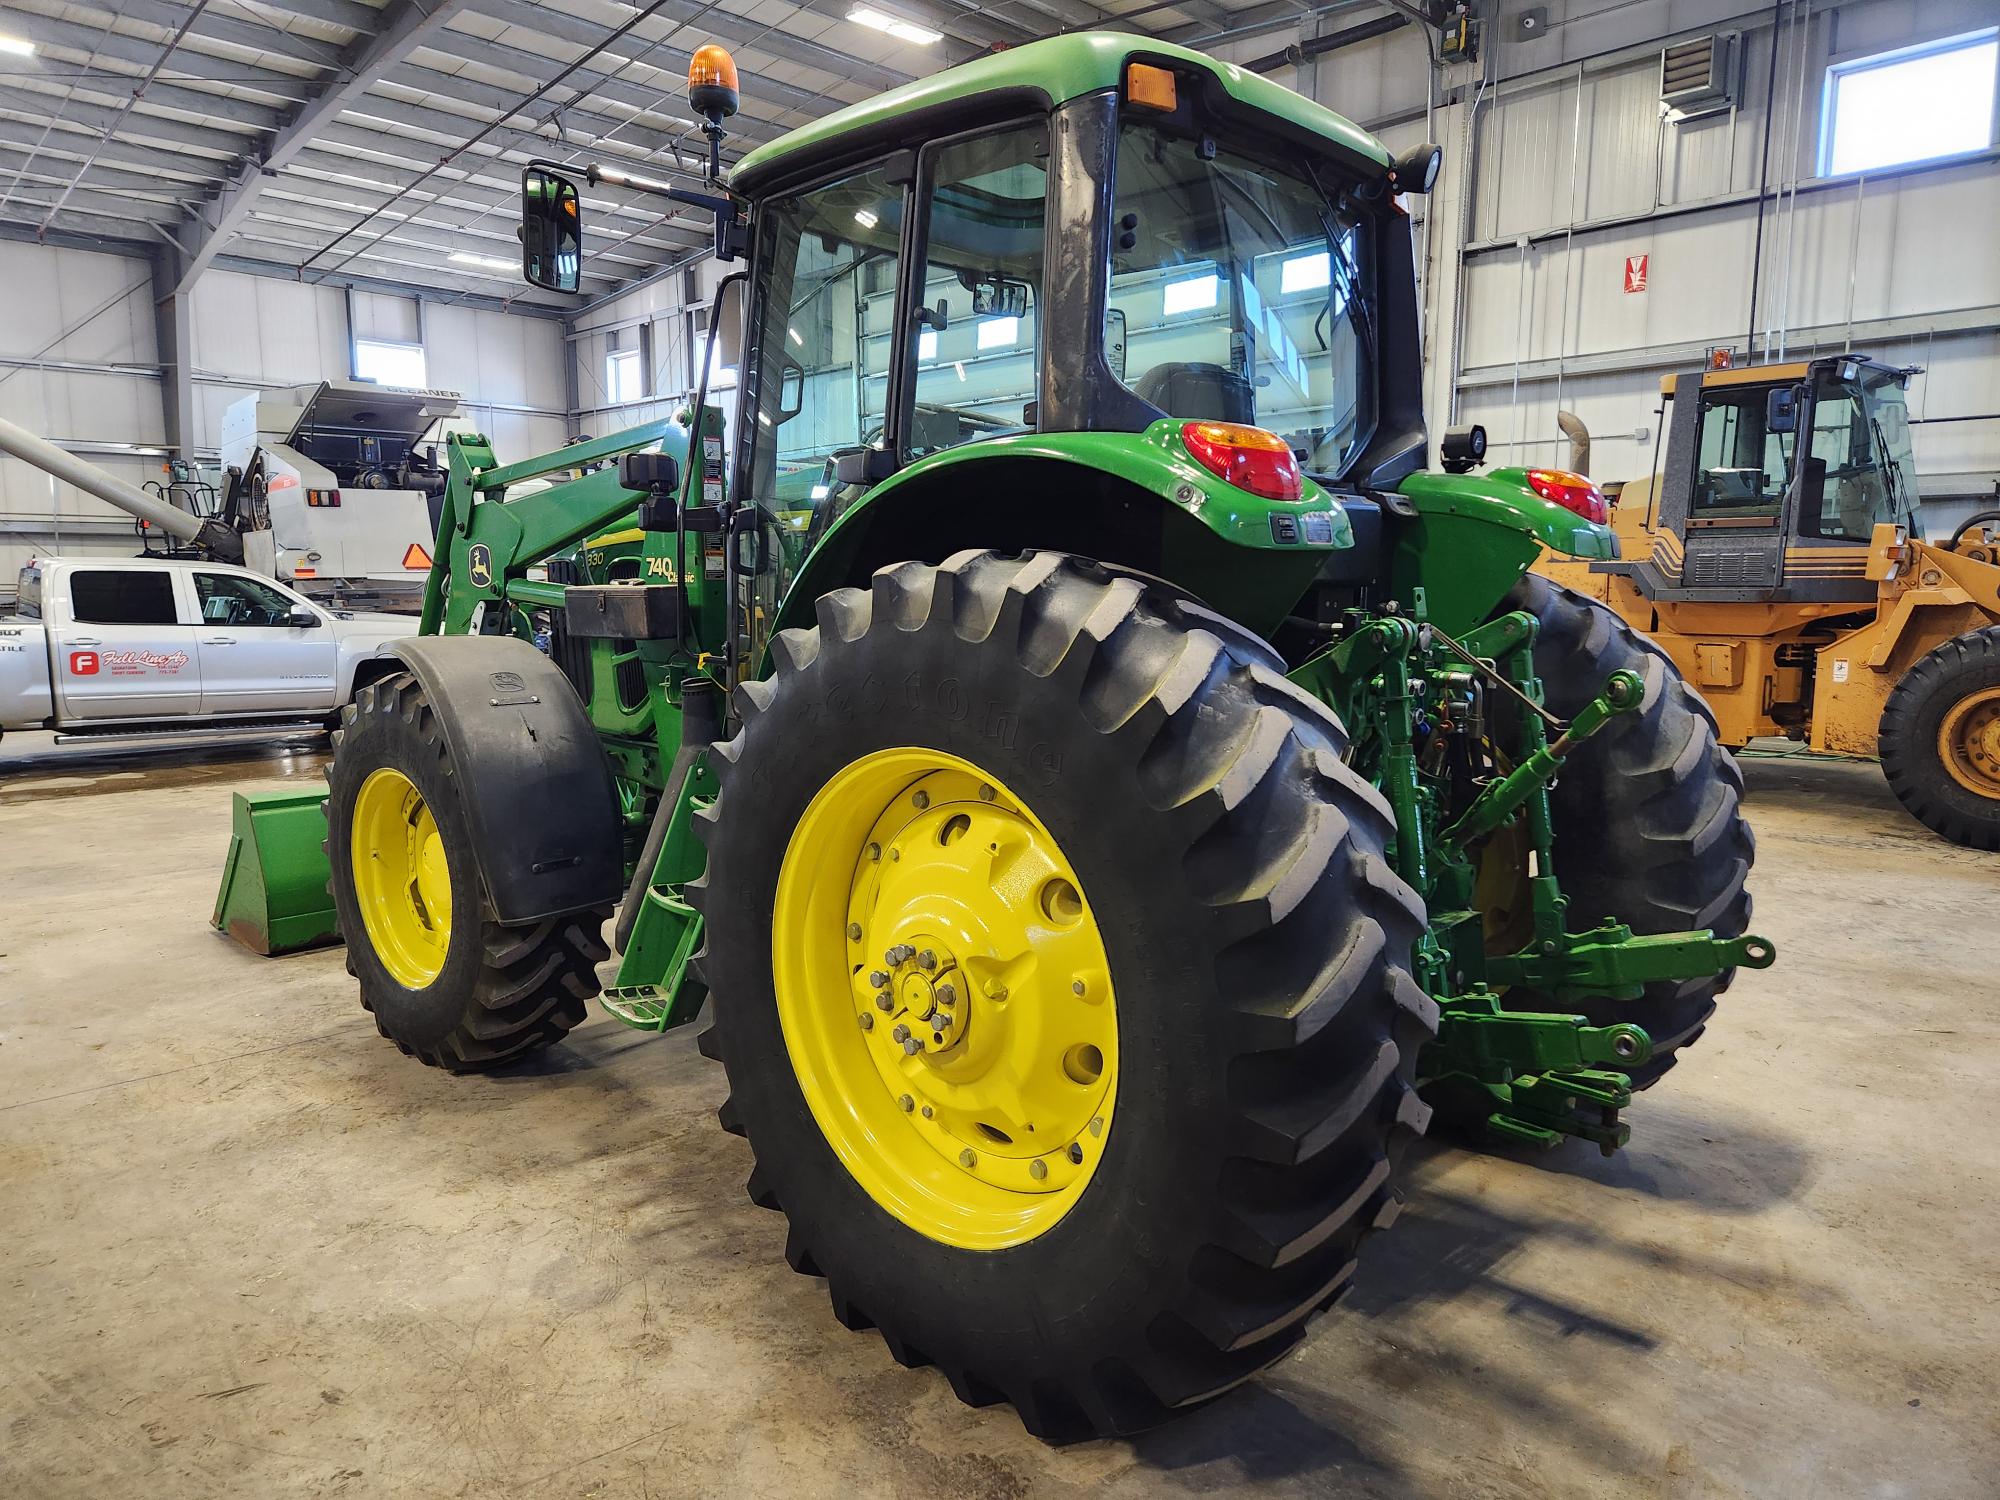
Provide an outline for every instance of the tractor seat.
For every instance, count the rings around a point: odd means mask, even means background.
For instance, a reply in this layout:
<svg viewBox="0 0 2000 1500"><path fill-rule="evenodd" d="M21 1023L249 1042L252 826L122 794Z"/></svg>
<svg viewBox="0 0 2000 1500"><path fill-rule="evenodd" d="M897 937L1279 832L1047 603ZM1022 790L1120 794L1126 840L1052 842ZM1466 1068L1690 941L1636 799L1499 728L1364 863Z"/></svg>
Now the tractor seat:
<svg viewBox="0 0 2000 1500"><path fill-rule="evenodd" d="M1254 390L1246 377L1222 366L1204 362L1168 362L1152 366L1140 378L1133 390L1139 397L1172 417L1250 424L1255 422Z"/></svg>

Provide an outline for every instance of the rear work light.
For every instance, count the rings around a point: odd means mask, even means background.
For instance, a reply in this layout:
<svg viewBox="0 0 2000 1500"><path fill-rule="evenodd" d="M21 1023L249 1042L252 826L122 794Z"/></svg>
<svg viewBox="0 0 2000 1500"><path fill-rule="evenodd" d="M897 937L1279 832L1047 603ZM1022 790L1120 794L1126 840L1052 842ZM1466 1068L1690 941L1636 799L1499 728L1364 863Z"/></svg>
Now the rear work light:
<svg viewBox="0 0 2000 1500"><path fill-rule="evenodd" d="M1229 484L1267 499L1298 502L1302 497L1302 474L1296 457L1284 439L1266 430L1242 424L1208 421L1189 421L1182 426L1182 442L1192 457Z"/></svg>
<svg viewBox="0 0 2000 1500"><path fill-rule="evenodd" d="M1586 477L1569 471L1546 469L1529 469L1526 474L1528 484L1540 496L1567 509L1594 523L1605 524L1609 521L1608 505L1602 492Z"/></svg>

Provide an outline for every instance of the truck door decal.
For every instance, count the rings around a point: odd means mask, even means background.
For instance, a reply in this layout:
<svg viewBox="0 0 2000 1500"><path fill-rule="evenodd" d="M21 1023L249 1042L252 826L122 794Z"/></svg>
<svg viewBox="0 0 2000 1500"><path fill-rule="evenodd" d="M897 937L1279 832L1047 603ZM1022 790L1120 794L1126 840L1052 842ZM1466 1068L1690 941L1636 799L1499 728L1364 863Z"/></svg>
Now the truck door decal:
<svg viewBox="0 0 2000 1500"><path fill-rule="evenodd" d="M69 665L72 674L78 676L96 676L100 669L99 653L87 649L70 652Z"/></svg>

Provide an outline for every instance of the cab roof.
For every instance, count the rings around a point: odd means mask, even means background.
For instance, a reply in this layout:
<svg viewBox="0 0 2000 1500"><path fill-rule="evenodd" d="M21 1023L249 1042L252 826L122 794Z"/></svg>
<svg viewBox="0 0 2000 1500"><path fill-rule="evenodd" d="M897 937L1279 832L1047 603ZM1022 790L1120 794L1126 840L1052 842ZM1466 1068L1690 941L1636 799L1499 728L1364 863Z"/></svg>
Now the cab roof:
<svg viewBox="0 0 2000 1500"><path fill-rule="evenodd" d="M1325 141L1327 145L1387 168L1392 157L1379 140L1345 118L1260 75L1182 46L1125 33L1080 32L1039 40L939 72L842 109L753 150L732 169L731 183L738 191L753 192L781 167L806 166L846 136L886 125L898 117L987 94L1025 91L1040 95L1050 108L1086 94L1120 87L1128 59L1163 62L1210 73L1233 99Z"/></svg>

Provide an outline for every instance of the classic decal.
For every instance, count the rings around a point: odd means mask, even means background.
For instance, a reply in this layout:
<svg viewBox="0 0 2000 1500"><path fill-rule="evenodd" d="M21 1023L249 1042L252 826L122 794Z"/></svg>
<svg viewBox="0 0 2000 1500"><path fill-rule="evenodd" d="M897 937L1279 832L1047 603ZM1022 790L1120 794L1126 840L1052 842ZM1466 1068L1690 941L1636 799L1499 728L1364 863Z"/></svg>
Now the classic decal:
<svg viewBox="0 0 2000 1500"><path fill-rule="evenodd" d="M100 653L75 653L76 656L101 656L102 664L113 675L141 675L149 671L154 671L167 675L177 674L190 660L189 654L183 651L159 652L143 649L127 650L107 650Z"/></svg>

